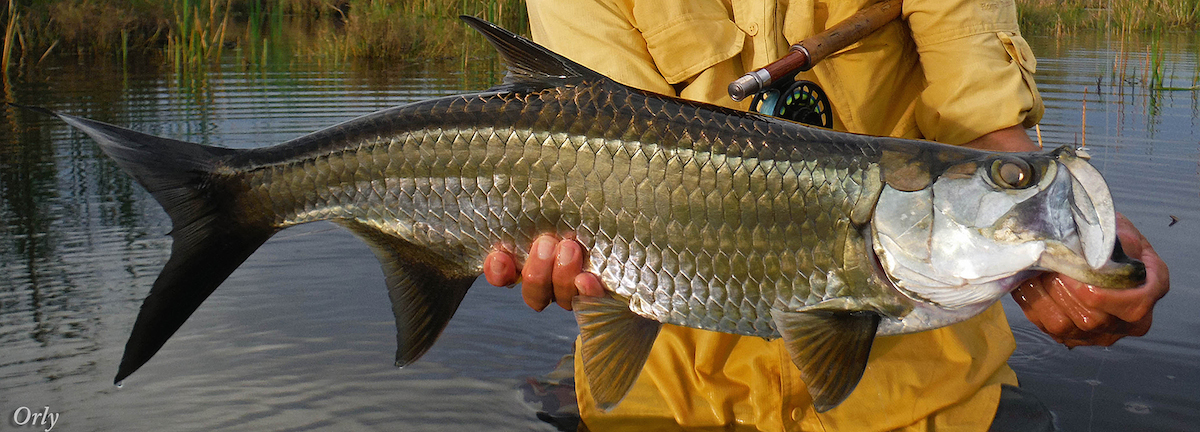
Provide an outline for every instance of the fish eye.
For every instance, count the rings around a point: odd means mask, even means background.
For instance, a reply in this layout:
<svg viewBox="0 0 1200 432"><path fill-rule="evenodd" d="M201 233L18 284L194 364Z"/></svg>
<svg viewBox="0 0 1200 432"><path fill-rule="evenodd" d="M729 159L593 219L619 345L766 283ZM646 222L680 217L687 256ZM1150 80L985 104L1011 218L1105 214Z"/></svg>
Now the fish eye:
<svg viewBox="0 0 1200 432"><path fill-rule="evenodd" d="M1021 189L1026 188L1032 185L1034 174L1031 166L1024 160L1017 158L998 158L992 162L990 173L991 180L999 187L1013 189Z"/></svg>

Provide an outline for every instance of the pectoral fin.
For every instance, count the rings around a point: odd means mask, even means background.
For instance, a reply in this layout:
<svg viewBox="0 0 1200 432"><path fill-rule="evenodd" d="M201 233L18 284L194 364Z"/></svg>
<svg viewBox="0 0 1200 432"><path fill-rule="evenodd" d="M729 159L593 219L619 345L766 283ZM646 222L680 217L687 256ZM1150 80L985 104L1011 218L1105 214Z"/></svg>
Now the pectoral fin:
<svg viewBox="0 0 1200 432"><path fill-rule="evenodd" d="M851 392L862 377L880 318L877 313L821 310L810 310L799 312L772 310L772 317L787 349L807 386L817 412L825 412L839 405Z"/></svg>
<svg viewBox="0 0 1200 432"><path fill-rule="evenodd" d="M450 320L477 276L455 272L459 266L401 239L355 221L339 221L341 225L349 229L371 246L383 268L397 328L397 350L395 363L399 368L408 365L427 352Z"/></svg>
<svg viewBox="0 0 1200 432"><path fill-rule="evenodd" d="M598 407L606 411L616 406L625 396L636 380L649 355L651 348L661 326L659 322L639 316L630 310L626 301L607 297L602 298L577 296L572 303L580 329L582 349L580 353L584 369L592 395Z"/></svg>

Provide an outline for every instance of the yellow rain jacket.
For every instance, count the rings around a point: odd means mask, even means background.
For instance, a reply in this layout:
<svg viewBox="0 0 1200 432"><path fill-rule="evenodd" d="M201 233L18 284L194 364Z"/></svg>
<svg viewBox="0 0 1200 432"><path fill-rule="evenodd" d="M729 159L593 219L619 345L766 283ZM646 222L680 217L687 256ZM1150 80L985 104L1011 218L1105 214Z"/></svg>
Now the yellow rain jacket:
<svg viewBox="0 0 1200 432"><path fill-rule="evenodd" d="M1014 372L1005 364L1015 344L1002 310L998 304L973 319L946 328L909 335L876 338L863 379L845 402L826 413L816 414L801 378L781 342L665 325L633 390L616 409L604 413L593 404L581 364L576 357L576 383L581 415L587 428L594 431L741 430L784 431L987 430L997 409L1001 384L1017 384ZM819 84L831 98L836 129L866 134L928 139L960 145L987 133L1018 124L1031 126L1041 119L1043 106L1032 79L1036 61L1018 31L1012 0L904 0L902 20L892 23L799 76ZM870 4L871 0L828 2L809 0L773 1L708 0L528 0L532 38L547 47L628 86L746 110L749 104L732 102L725 91L729 82L784 55L791 44L821 31Z"/></svg>

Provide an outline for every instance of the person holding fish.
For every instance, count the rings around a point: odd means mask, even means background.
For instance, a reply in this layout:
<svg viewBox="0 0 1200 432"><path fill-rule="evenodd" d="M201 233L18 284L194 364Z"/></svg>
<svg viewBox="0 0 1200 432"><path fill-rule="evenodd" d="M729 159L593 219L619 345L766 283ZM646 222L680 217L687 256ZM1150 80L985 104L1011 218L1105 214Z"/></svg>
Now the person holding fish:
<svg viewBox="0 0 1200 432"><path fill-rule="evenodd" d="M151 193L171 219L172 253L139 311L113 382L119 383L142 367L244 260L275 233L297 224L333 220L369 244L382 266L396 324L396 366L412 364L431 348L481 272L495 285L516 282L516 257L522 257L525 301L539 311L552 302L574 310L580 331L574 363L580 412L588 429L752 429L756 430L1049 429L1045 408L1017 388L1015 374L1005 364L1015 344L997 300L1012 291L1033 322L1067 345L1106 344L1148 331L1154 304L1168 290L1167 268L1133 226L1117 214L1106 183L1084 152L1067 146L1037 152L1022 128L1037 122L1043 109L1032 79L1036 61L1018 32L1011 3L908 1L902 16L799 76L825 86L833 97L831 130L740 110L721 90L740 73L778 57L788 44L847 16L862 4L724 2L720 0L638 4L582 1L530 3L532 31L549 49L475 17L460 17L495 47L510 68L503 84L483 92L430 99L368 114L283 143L254 149L230 149L163 138L43 108L23 107L57 118L90 136L107 156ZM544 234L577 235L580 241L559 241Z"/></svg>
<svg viewBox="0 0 1200 432"><path fill-rule="evenodd" d="M639 379L621 403L606 412L595 404L578 363L575 370L580 413L587 428L594 430L664 430L714 427L757 430L1006 430L1014 412L1043 416L1018 427L1052 427L1041 404L1015 389L1017 378L1006 362L1016 345L1001 307L995 304L974 318L935 330L875 339L866 370L853 393L832 410L817 410L782 342L668 325L662 327ZM906 0L901 17L796 77L820 84L831 96L834 129L870 135L917 138L994 151L1038 151L1024 129L1039 122L1044 109L1033 79L1037 61L1019 31L1013 2L930 1ZM532 38L556 52L627 85L667 95L746 110L726 94L727 83L784 55L790 44L813 35L869 5L872 1L818 2L680 1L528 0ZM1110 345L1123 337L1144 335L1151 326L1154 305L1170 286L1166 266L1129 220L1117 215L1118 236L1125 253L1146 265L1146 283L1130 290L1111 290L1078 282L1060 273L1044 272L1021 283L1012 295L1034 324L1065 346ZM528 260L518 267L512 254L497 250L483 263L487 280L497 287L521 282L525 303L539 312L553 302L570 311L573 297L606 295L597 276L583 272L584 248L565 234L563 241L547 234L533 242Z"/></svg>

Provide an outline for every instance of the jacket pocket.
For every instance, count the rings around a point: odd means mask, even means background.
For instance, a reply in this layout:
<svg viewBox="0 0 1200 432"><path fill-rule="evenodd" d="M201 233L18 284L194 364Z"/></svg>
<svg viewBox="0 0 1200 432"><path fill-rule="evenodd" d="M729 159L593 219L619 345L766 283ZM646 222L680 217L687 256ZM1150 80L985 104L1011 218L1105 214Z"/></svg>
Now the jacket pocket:
<svg viewBox="0 0 1200 432"><path fill-rule="evenodd" d="M679 17L642 33L647 45L647 49L660 73L671 85L685 81L715 64L733 57L741 52L746 36L725 14L708 14Z"/></svg>

